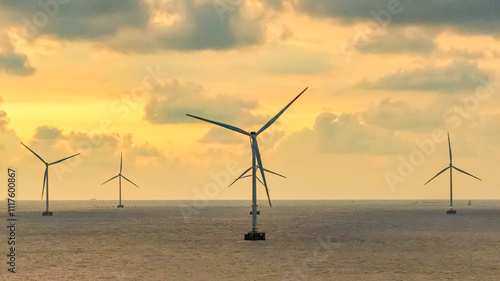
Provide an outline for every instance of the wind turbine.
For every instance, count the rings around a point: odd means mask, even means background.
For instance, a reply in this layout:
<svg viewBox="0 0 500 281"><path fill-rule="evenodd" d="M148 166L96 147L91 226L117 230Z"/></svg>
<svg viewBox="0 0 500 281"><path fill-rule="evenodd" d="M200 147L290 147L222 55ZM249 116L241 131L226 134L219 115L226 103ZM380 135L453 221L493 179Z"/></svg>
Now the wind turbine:
<svg viewBox="0 0 500 281"><path fill-rule="evenodd" d="M453 209L452 180L452 170L454 169L464 174L468 175L481 181L483 181L481 179L458 168L452 165L452 154L450 138L449 134L448 132L448 136L449 152L450 162L449 166L444 169L424 184L425 185L431 181L442 173L449 169L450 171L450 208L447 212L447 214L456 214L456 210Z"/></svg>
<svg viewBox="0 0 500 281"><path fill-rule="evenodd" d="M123 178L135 186L139 188L137 185L128 179L123 175L122 174L122 154L121 152L120 165L120 170L119 174L115 176L101 184L102 185L118 177L119 179L119 205L117 205L117 208L121 208L125 207L121 204L121 178Z"/></svg>
<svg viewBox="0 0 500 281"><path fill-rule="evenodd" d="M257 226L257 196L256 191L257 169L259 169L262 177L262 183L265 187L269 203L271 205L266 179L264 173L265 170L262 163L257 141L257 136L273 124L284 112L294 102L309 88L306 88L284 108L275 116L270 120L257 132L248 132L234 126L206 119L188 114L185 115L194 118L217 125L236 132L240 133L249 137L252 154L252 166L237 179L243 177L251 168L252 172L252 231L245 235L245 240L265 240L265 233L259 233Z"/></svg>
<svg viewBox="0 0 500 281"><path fill-rule="evenodd" d="M54 162L50 163L45 162L41 157L23 143L21 141L21 144L27 148L30 151L39 159L45 164L46 168L45 167L43 186L42 192L41 199L43 199L43 193L45 189L45 185L46 187L46 211L41 215L46 216L52 216L54 212L49 212L49 188L48 175L49 177L48 170L49 165L53 165L64 161L80 154L80 153L64 158Z"/></svg>

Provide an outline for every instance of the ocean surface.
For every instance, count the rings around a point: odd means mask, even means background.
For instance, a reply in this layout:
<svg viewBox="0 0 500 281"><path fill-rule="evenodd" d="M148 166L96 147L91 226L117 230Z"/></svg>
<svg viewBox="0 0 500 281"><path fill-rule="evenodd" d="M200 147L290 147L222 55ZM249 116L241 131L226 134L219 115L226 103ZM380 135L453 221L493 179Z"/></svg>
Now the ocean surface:
<svg viewBox="0 0 500 281"><path fill-rule="evenodd" d="M123 201L125 208L118 210L116 201L51 201L52 217L41 217L45 207L44 201L18 201L16 207L16 274L8 273L7 215L6 200L0 208L0 220L3 225L0 232L1 271L0 280L225 280L479 280L500 280L500 201L473 201L470 207L466 201L455 201L456 215L447 215L448 201L274 201L273 208L268 208L263 200L258 219L259 230L266 233L266 241L244 241L244 234L251 229L250 201Z"/></svg>

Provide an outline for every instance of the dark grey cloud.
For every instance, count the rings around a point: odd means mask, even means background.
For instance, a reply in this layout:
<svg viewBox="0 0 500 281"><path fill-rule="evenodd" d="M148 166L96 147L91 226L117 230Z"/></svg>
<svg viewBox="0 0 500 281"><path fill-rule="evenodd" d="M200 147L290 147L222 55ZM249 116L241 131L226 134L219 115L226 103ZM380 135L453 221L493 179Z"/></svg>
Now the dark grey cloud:
<svg viewBox="0 0 500 281"><path fill-rule="evenodd" d="M493 73L480 69L476 63L462 60L456 60L445 66L426 66L408 71L402 71L384 76L376 81L363 81L357 84L358 87L377 90L406 91L434 91L446 93L453 93L473 90L480 86L483 80L488 81Z"/></svg>
<svg viewBox="0 0 500 281"><path fill-rule="evenodd" d="M265 42L266 36L266 17L258 12L250 16L244 2L234 4L222 1L224 9L220 11L218 1L199 1L187 0L182 2L177 2L169 7L168 11L161 15L161 17L177 18L177 20L167 25L150 25L146 33L135 30L124 30L114 37L102 42L103 45L122 52L151 52L162 50L197 51L202 50L224 50L252 46Z"/></svg>
<svg viewBox="0 0 500 281"><path fill-rule="evenodd" d="M21 76L29 76L35 73L35 68L32 67L27 56L23 53L17 52L9 37L5 34L0 34L0 70L7 74Z"/></svg>
<svg viewBox="0 0 500 281"><path fill-rule="evenodd" d="M390 1L384 0L317 0L313 1L307 0L300 0L296 8L313 16L337 19L344 23L349 24L361 21L373 21L378 22L384 25L388 24L393 25L417 25L450 28L460 32L474 34L490 34L496 36L500 36L500 17L497 15L500 10L500 1L494 0L480 0L476 1L466 0L421 0L417 1L403 0Z"/></svg>
<svg viewBox="0 0 500 281"><path fill-rule="evenodd" d="M94 39L115 34L121 29L130 28L134 28L145 29L149 21L148 5L143 1L131 0L99 0L77 1L64 0L50 1L18 1L8 0L0 2L1 15L9 18L12 24L20 25L25 28L28 38L35 38L42 35L49 35L63 40L86 39Z"/></svg>
<svg viewBox="0 0 500 281"><path fill-rule="evenodd" d="M24 54L17 53L17 54L0 54L0 70L2 70L8 74L20 76L29 76L35 73L35 68L32 67L29 62L28 57Z"/></svg>
<svg viewBox="0 0 500 281"><path fill-rule="evenodd" d="M216 0L197 1L189 0L165 3L157 1L135 0L96 0L82 1L54 0L52 1L0 1L0 14L10 26L24 29L28 39L36 39L42 36L50 36L60 40L83 40L92 42L97 46L111 49L122 52L130 52L147 53L164 50L194 51L199 50L223 50L256 45L264 42L266 35L266 23L265 10L252 14L248 12L249 7L243 1L237 5L231 4L228 10L221 14L216 10ZM278 1L272 1L272 6L278 6ZM168 21L174 19L168 23L158 23L164 20Z"/></svg>
<svg viewBox="0 0 500 281"><path fill-rule="evenodd" d="M214 3L208 2L197 4L191 0L187 0L183 8L184 12L183 17L185 20L174 25L164 29L162 33L158 35L162 45L170 49L183 50L200 50L207 49L222 50L242 46L246 46L258 44L263 42L265 38L265 25L258 19L252 19L244 16L242 12L244 5L240 5L234 6L234 9L223 14L218 14L215 8Z"/></svg>
<svg viewBox="0 0 500 281"><path fill-rule="evenodd" d="M175 80L170 83L159 88L152 94L145 108L145 119L154 124L172 124L195 123L202 123L202 121L192 118L186 116L186 113L225 123L229 123L238 127L252 126L258 124L263 124L267 121L268 117L263 115L257 115L250 112L258 107L258 102L254 99L243 99L230 95L221 95L209 96L206 89L194 82L189 82L183 83Z"/></svg>

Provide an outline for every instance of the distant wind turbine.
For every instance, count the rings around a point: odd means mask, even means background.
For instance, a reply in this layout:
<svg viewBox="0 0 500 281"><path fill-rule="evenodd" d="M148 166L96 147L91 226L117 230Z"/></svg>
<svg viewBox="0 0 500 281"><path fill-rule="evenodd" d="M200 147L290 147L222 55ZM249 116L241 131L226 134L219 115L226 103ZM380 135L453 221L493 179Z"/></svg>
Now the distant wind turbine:
<svg viewBox="0 0 500 281"><path fill-rule="evenodd" d="M128 179L123 175L122 174L122 154L121 152L120 165L120 169L119 174L115 176L101 184L102 185L118 177L119 179L119 205L117 205L117 208L121 208L125 207L121 204L121 178L123 178L135 186L139 188L137 185Z"/></svg>
<svg viewBox="0 0 500 281"><path fill-rule="evenodd" d="M284 108L275 116L270 120L257 132L249 132L233 126L218 122L187 114L187 116L194 118L220 126L247 136L250 138L250 144L252 152L252 166L237 179L242 178L251 168L252 172L252 232L245 235L245 240L265 240L265 233L259 233L257 226L257 196L256 191L257 169L259 169L262 177L262 183L265 187L269 203L271 205L267 184L264 172L266 171L263 166L256 137L273 124L284 112L294 102L309 88L306 88Z"/></svg>
<svg viewBox="0 0 500 281"><path fill-rule="evenodd" d="M45 164L46 168L45 168L43 185L41 199L43 199L43 193L45 189L45 185L46 187L46 211L41 215L46 216L52 216L54 212L49 212L49 182L48 178L49 176L48 171L48 167L55 164L59 163L76 156L80 154L80 153L64 158L54 162L50 163L45 162L41 157L23 143L22 142L20 143L30 151L39 159Z"/></svg>
<svg viewBox="0 0 500 281"><path fill-rule="evenodd" d="M446 212L449 214L456 214L456 210L453 209L453 199L452 190L453 192L452 185L452 170L454 169L462 173L482 181L481 179L458 168L452 165L452 154L450 138L449 134L448 132L448 136L449 152L450 162L449 166L444 169L424 184L425 185L444 172L449 169L450 171L450 209Z"/></svg>

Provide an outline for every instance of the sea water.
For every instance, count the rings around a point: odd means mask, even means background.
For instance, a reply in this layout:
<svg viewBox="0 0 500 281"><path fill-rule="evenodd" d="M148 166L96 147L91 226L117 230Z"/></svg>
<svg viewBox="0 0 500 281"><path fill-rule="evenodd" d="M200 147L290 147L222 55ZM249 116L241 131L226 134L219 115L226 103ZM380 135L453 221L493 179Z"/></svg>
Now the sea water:
<svg viewBox="0 0 500 281"><path fill-rule="evenodd" d="M15 274L8 272L9 246L7 242L7 227L2 227L0 243L0 279L7 280L498 280L500 273L500 201L473 201L470 207L467 200L455 202L456 215L446 215L448 201L274 201L272 209L262 200L258 220L259 231L266 233L266 241L244 241L244 234L251 230L250 201L123 201L124 209L116 208L117 201L88 200L84 201L50 201L51 217L42 217L46 201L18 201L16 208ZM8 226L6 200L0 210L0 223Z"/></svg>

